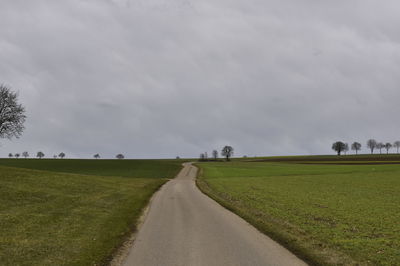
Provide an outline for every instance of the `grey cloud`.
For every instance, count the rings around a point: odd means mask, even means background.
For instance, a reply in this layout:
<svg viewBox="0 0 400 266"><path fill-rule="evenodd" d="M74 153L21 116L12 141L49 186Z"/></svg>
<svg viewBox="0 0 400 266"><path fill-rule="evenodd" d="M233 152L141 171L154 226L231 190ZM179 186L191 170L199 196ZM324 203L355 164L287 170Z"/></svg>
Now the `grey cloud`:
<svg viewBox="0 0 400 266"><path fill-rule="evenodd" d="M340 139L350 142L356 140L363 142L371 136L386 142L399 139L399 125L396 120L399 109L400 32L396 28L400 21L396 11L400 8L400 4L393 0L383 2L374 0L330 1L301 0L297 1L211 1L161 0L141 1L116 0L89 1L15 1L2 1L0 12L0 65L1 81L20 91L21 101L26 105L28 118L26 132L20 140L2 141L1 155L24 150L35 151L41 149L48 155L65 151L69 156L86 157L98 152L109 157L121 151L130 157L154 157L195 156L199 153L229 144L236 147L237 154L262 155L330 153L330 142Z"/></svg>

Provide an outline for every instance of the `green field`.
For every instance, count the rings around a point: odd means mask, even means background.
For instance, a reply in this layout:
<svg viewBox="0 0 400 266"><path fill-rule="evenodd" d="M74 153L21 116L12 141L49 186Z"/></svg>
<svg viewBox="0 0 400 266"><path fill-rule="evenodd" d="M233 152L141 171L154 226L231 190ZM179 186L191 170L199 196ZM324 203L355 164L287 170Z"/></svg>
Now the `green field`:
<svg viewBox="0 0 400 266"><path fill-rule="evenodd" d="M218 162L197 164L202 168L197 184L203 191L253 224L262 231L287 247L311 264L320 265L354 264L389 265L398 265L400 261L400 165L390 164L372 164L377 159L365 157L356 164L331 165L336 161L327 158L313 164L302 164L308 161L306 157L286 160L282 162L265 160L261 162L234 162L226 163ZM379 161L391 161L399 163L398 158L383 155Z"/></svg>
<svg viewBox="0 0 400 266"><path fill-rule="evenodd" d="M63 160L5 159L0 161L0 265L105 265L116 250L135 228L137 220L152 194L163 184L180 170L182 161L168 160Z"/></svg>
<svg viewBox="0 0 400 266"><path fill-rule="evenodd" d="M333 155L325 155L303 156L276 156L270 157L236 158L233 160L238 161L264 162L276 162L283 163L281 162L300 163L337 163L362 163L371 162L375 163L380 162L389 162L396 163L400 164L400 154L372 154L364 154L356 155L353 154L349 155L345 155L341 156Z"/></svg>
<svg viewBox="0 0 400 266"><path fill-rule="evenodd" d="M150 178L162 178L175 176L181 167L183 160L97 160L61 159L0 159L0 165L14 167L32 169L58 172L82 174L89 175L112 176Z"/></svg>

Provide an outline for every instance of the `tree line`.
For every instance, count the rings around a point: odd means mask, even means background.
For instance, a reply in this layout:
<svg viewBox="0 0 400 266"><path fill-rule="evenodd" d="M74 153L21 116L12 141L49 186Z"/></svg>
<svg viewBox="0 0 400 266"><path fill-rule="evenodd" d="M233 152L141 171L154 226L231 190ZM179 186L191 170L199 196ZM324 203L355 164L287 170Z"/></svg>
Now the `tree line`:
<svg viewBox="0 0 400 266"><path fill-rule="evenodd" d="M25 151L21 153L23 154L18 153L12 154L14 153L9 153L8 156L10 158L16 158L18 159L21 155L26 159L30 157L30 156L29 152ZM64 152L62 152L58 154L53 156L54 159L59 158L63 159L66 155ZM37 158L41 159L45 157L45 155L42 151L38 151L36 155Z"/></svg>
<svg viewBox="0 0 400 266"><path fill-rule="evenodd" d="M400 143L400 141L396 141L392 143L388 142L385 143L376 141L375 139L369 139L366 143L367 147L373 155L375 150L379 150L380 154L382 154L382 150L386 150L386 154L389 154L390 149L392 148L396 148L397 150L397 154L399 153ZM350 147L354 152L355 150L356 156L362 147L361 143L357 142L353 142L349 148L349 144L341 141L337 141L332 144L332 148L339 156L343 153L347 154L349 150Z"/></svg>
<svg viewBox="0 0 400 266"><path fill-rule="evenodd" d="M221 151L221 156L223 156L224 157L226 161L230 161L230 158L233 156L234 152L234 148L231 146L224 146ZM213 150L211 159L209 157L208 159L208 154L207 152L203 153L201 153L199 157L199 161L210 161L210 160L216 161L220 158L218 158L219 153L217 150Z"/></svg>
<svg viewBox="0 0 400 266"><path fill-rule="evenodd" d="M20 153L14 153L16 154L9 153L8 156L9 158L13 158L14 157L18 159L21 155ZM43 152L39 151L38 153L37 151L36 157L40 159L44 157L46 155ZM29 154L27 151L23 151L25 152L22 152L22 157L24 157L25 159L31 156ZM63 158L65 157L65 153L60 153L58 156L58 157ZM53 156L57 157L56 155Z"/></svg>
<svg viewBox="0 0 400 266"><path fill-rule="evenodd" d="M21 155L26 159L30 157L30 156L29 152L25 151L21 153L23 154L18 153L12 154L14 153L9 153L8 156L10 158L17 158L17 159L21 157ZM60 158L62 159L66 157L66 153L62 152L61 153L57 155L53 155L54 160L55 159ZM45 155L43 152L39 151L36 155L37 158L41 159L45 157ZM124 155L120 153L115 156L118 159L124 159L125 157ZM98 153L94 155L93 154L93 158L98 159L102 158L101 157Z"/></svg>

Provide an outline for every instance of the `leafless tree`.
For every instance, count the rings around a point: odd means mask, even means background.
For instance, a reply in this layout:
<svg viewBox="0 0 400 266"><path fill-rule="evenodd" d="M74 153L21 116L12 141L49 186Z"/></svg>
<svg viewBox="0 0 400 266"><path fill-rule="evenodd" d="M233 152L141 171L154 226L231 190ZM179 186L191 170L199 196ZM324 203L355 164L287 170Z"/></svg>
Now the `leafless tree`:
<svg viewBox="0 0 400 266"><path fill-rule="evenodd" d="M397 150L397 153L399 153L400 143L400 141L395 141L393 145Z"/></svg>
<svg viewBox="0 0 400 266"><path fill-rule="evenodd" d="M63 152L62 152L57 156L60 157L62 159L67 155Z"/></svg>
<svg viewBox="0 0 400 266"><path fill-rule="evenodd" d="M36 158L37 157L40 159L44 157L46 155L42 152L41 151L37 152Z"/></svg>
<svg viewBox="0 0 400 266"><path fill-rule="evenodd" d="M22 154L22 155L25 159L29 157L29 153L26 151L25 150Z"/></svg>
<svg viewBox="0 0 400 266"><path fill-rule="evenodd" d="M332 149L337 152L337 155L340 156L341 154L341 152L345 151L346 147L346 144L340 141L339 141L332 143Z"/></svg>
<svg viewBox="0 0 400 266"><path fill-rule="evenodd" d="M212 153L213 159L216 160L218 159L218 151L217 150L213 150Z"/></svg>
<svg viewBox="0 0 400 266"><path fill-rule="evenodd" d="M117 154L116 157L118 159L124 159L125 158L123 154Z"/></svg>
<svg viewBox="0 0 400 266"><path fill-rule="evenodd" d="M99 159L100 157L100 155L98 154L96 154L93 156L95 159Z"/></svg>
<svg viewBox="0 0 400 266"><path fill-rule="evenodd" d="M20 156L20 155L21 154L17 153L13 156L18 159Z"/></svg>
<svg viewBox="0 0 400 266"><path fill-rule="evenodd" d="M356 155L357 155L359 150L360 150L362 145L360 143L356 142L355 142L351 145L351 149L355 151L356 151Z"/></svg>
<svg viewBox="0 0 400 266"><path fill-rule="evenodd" d="M234 151L233 147L229 146L226 146L222 149L221 154L222 156L226 158L227 161L230 161L230 159L233 155Z"/></svg>
<svg viewBox="0 0 400 266"><path fill-rule="evenodd" d="M201 153L199 157L199 161L205 161L206 159L206 155L203 153Z"/></svg>
<svg viewBox="0 0 400 266"><path fill-rule="evenodd" d="M345 154L346 156L348 151L349 151L349 147L348 143L344 143L345 145L344 150L343 150Z"/></svg>
<svg viewBox="0 0 400 266"><path fill-rule="evenodd" d="M390 143L386 143L384 146L387 152L387 154L389 154L389 150L392 148L392 144Z"/></svg>
<svg viewBox="0 0 400 266"><path fill-rule="evenodd" d="M367 142L367 147L371 150L371 154L373 154L375 148L377 148L377 141L374 139L369 139Z"/></svg>
<svg viewBox="0 0 400 266"><path fill-rule="evenodd" d="M377 142L376 148L379 149L380 153L381 154L382 154L382 150L385 146L383 143L379 142L378 144Z"/></svg>
<svg viewBox="0 0 400 266"><path fill-rule="evenodd" d="M24 123L26 118L25 114L25 109L22 105L18 103L18 97L17 93L12 92L9 88L3 85L0 85L0 138L6 138L10 139L13 137L19 138L24 130Z"/></svg>

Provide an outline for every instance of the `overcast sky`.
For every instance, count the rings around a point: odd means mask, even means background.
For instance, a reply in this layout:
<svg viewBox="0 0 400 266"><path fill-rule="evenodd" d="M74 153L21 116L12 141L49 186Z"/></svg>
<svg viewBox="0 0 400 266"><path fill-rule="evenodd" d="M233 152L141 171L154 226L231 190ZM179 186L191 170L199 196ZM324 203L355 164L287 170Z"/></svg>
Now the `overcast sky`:
<svg viewBox="0 0 400 266"><path fill-rule="evenodd" d="M19 92L19 100L26 108L27 119L25 131L21 139L1 140L0 156L27 150L33 155L41 149L48 157L63 151L70 157L91 157L98 152L104 157L114 157L116 153L123 153L130 158L197 157L199 153L232 145L237 156L250 155L334 154L330 149L333 141L342 140L348 142L361 141L365 153L365 141L369 138L392 142L400 139L400 2L396 0L290 0L64 0L0 0L0 82Z"/></svg>

